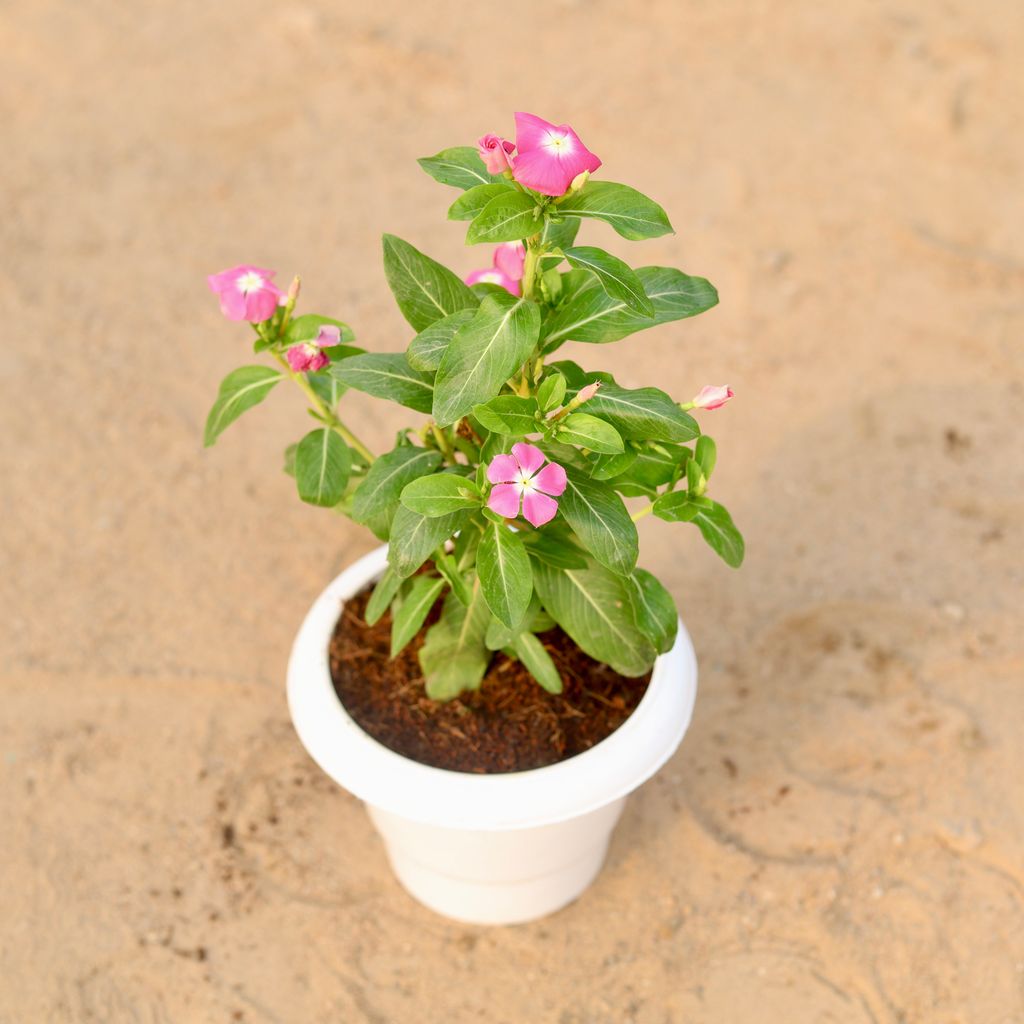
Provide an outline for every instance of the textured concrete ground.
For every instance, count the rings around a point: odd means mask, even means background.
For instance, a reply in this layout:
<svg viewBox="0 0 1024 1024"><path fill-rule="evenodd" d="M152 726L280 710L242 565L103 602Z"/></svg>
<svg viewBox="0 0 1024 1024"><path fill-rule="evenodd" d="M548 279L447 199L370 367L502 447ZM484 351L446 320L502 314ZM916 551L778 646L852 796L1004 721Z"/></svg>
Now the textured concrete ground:
<svg viewBox="0 0 1024 1024"><path fill-rule="evenodd" d="M1006 1L545 3L147 2L13 0L3 5L0 432L0 822L0 1022L551 1022L555 1024L1020 1024L1024 1019L1024 638L1020 626L1024 542L1022 84L1024 13ZM748 535L748 565L731 573L685 528L643 520L644 556L675 592L702 658L701 693L693 729L669 767L632 800L599 883L578 903L542 923L498 931L451 925L415 905L396 887L363 811L310 764L288 725L282 682L290 639L311 598L371 538L296 500L279 452L305 428L299 402L282 391L203 452L199 429L222 373L246 358L246 333L223 324L203 275L243 260L304 273L306 306L345 317L368 347L391 351L409 341L379 268L379 233L392 230L467 272L477 261L442 215L451 196L419 171L413 158L510 127L514 108L573 122L614 179L633 183L666 205L679 234L629 248L598 226L591 235L638 262L675 264L716 282L723 304L705 317L574 356L636 385L653 380L684 397L705 381L732 383L739 396L709 423L722 451L714 485ZM382 445L402 415L354 395L351 416Z"/></svg>

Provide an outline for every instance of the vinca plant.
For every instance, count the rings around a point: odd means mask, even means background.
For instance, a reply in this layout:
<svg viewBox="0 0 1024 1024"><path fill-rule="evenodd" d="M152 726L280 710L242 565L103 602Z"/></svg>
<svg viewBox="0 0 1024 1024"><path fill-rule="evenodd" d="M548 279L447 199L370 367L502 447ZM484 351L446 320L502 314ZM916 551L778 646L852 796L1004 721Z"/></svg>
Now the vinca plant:
<svg viewBox="0 0 1024 1024"><path fill-rule="evenodd" d="M658 387L624 388L605 371L586 369L558 353L568 340L602 346L658 325L698 315L717 304L717 292L707 281L664 266L632 267L603 248L576 243L581 225L601 221L625 240L641 242L673 231L664 209L632 187L592 177L602 164L571 128L519 112L514 142L489 134L475 147L455 147L418 161L429 176L458 192L447 217L468 223L467 243L494 246L491 265L462 278L396 235L382 238L385 276L413 336L404 352L363 351L345 322L315 314L295 315L299 279L282 295L269 270L244 265L209 278L227 318L253 324L255 350L268 364L242 366L224 379L206 425L206 445L286 379L301 388L316 426L285 452L301 500L345 514L389 544L388 568L373 590L365 614L371 625L391 609L393 657L417 635L440 600L440 615L428 630L418 655L430 698L445 700L480 685L495 650L519 659L543 688L558 693L563 681L538 635L557 624L588 654L626 676L642 676L674 643L678 619L672 597L652 573L638 567L638 520L647 515L694 525L728 565L740 565L744 543L727 510L707 495L717 448L690 412L718 408L732 396L731 388L707 386L682 404ZM352 388L428 416L426 423L400 430L392 450L375 455L343 417L344 395Z"/></svg>

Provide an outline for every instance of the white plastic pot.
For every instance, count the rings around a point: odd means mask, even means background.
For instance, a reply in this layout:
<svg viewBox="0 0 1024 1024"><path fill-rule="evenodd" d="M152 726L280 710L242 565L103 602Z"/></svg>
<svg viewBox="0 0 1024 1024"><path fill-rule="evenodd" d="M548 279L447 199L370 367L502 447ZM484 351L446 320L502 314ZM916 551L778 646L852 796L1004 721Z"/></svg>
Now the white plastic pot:
<svg viewBox="0 0 1024 1024"><path fill-rule="evenodd" d="M626 796L654 774L675 751L688 727L696 694L697 667L692 644L681 623L675 647L657 659L647 691L632 715L610 736L586 752L551 766L514 773L480 775L444 770L418 763L386 748L363 731L348 714L333 689L327 651L343 603L381 575L387 565L384 546L362 558L336 578L316 600L298 632L288 666L288 702L296 731L310 755L332 779L366 803L369 814L384 840L392 867L404 887L423 904L448 917L479 924L512 924L538 918L559 909L580 895L598 875Z"/></svg>

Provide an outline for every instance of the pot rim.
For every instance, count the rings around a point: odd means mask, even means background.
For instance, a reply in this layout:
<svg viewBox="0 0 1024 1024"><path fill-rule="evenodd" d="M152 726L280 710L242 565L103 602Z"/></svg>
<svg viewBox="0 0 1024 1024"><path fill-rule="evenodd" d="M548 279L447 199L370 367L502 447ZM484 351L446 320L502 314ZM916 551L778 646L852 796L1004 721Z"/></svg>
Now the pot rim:
<svg viewBox="0 0 1024 1024"><path fill-rule="evenodd" d="M479 775L428 766L391 750L363 731L347 712L334 690L329 667L329 644L343 603L384 572L387 565L387 546L382 546L357 560L330 583L313 603L296 636L288 664L287 691L290 713L299 738L316 763L341 786L372 806L411 820L448 828L493 831L539 827L582 815L628 794L649 778L674 754L689 724L696 696L697 666L691 639L680 619L678 637L672 649L656 659L648 689L630 717L610 735L589 750L549 766L518 772Z"/></svg>

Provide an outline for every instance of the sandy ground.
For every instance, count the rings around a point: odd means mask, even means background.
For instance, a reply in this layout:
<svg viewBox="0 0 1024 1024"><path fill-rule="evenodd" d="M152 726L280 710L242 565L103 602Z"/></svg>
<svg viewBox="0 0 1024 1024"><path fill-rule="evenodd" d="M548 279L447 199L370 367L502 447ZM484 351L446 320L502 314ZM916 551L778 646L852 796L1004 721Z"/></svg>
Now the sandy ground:
<svg viewBox="0 0 1024 1024"><path fill-rule="evenodd" d="M518 3L143 2L11 0L0 8L2 111L0 543L0 779L0 1022L87 1022L457 1022L583 1024L1020 1024L1024 1019L1024 634L1021 629L1024 208L1021 199L1024 12L1009 1ZM542 923L495 931L448 924L411 902L392 879L364 812L309 762L288 724L282 681L290 640L310 600L339 568L372 545L368 535L296 500L279 452L307 426L297 398L280 392L204 453L200 427L221 375L247 358L246 331L223 324L204 274L247 260L305 275L307 308L344 316L372 349L402 348L411 336L392 304L379 265L379 233L393 230L466 272L479 262L442 214L453 195L418 171L413 158L510 127L518 107L574 123L613 179L632 182L667 206L679 234L631 248L598 225L590 236L637 262L677 265L717 283L723 304L705 317L574 356L633 385L654 381L685 398L704 382L731 382L739 397L708 424L721 446L715 489L748 534L749 563L737 574L720 564L691 529L643 520L644 559L675 592L702 658L701 694L693 729L669 767L632 800L599 883L576 904ZM386 444L402 413L355 395L349 412L375 444Z"/></svg>

